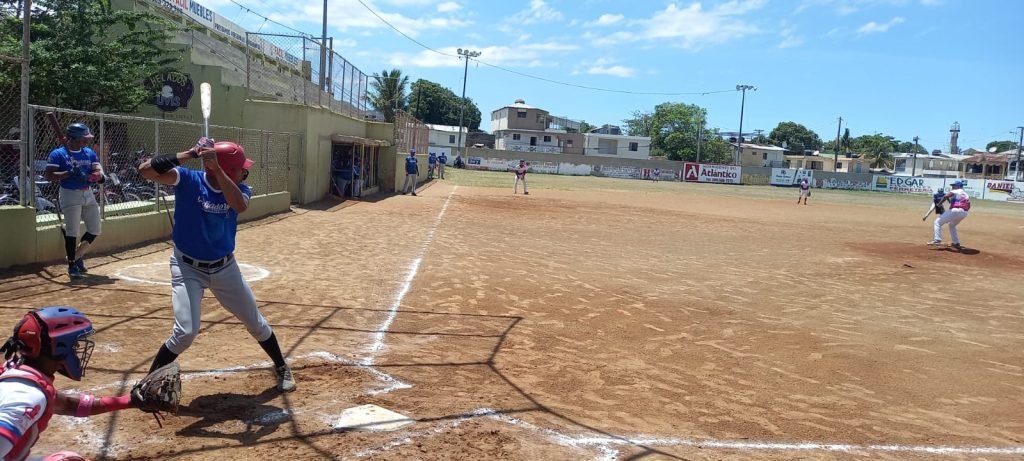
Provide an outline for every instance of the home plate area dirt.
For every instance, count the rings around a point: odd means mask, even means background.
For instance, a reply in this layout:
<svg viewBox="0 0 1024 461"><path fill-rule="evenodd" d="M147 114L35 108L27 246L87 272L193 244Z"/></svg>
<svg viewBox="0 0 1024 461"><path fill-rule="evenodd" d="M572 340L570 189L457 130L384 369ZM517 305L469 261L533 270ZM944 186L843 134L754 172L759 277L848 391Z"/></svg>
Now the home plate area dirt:
<svg viewBox="0 0 1024 461"><path fill-rule="evenodd" d="M713 186L666 184L664 192L532 190L530 196L514 196L506 189L462 187L439 183L411 196L294 211L242 226L236 254L296 373L298 391L279 395L267 358L241 324L206 295L201 336L180 359L184 376L182 409L159 425L151 415L132 411L86 419L55 417L32 454L73 449L93 459L421 459L425 460L656 459L1019 459L1024 457L1024 316L1020 216L974 213L960 228L971 253L929 249L930 223L920 222L921 207L871 206L870 195L858 205L819 201L799 208L790 201L717 195ZM70 285L61 265L0 273L0 325L12 325L29 308L63 303L81 308L95 321L97 347L83 382L57 378L58 387L107 394L123 393L142 376L173 322L166 276L169 244L160 243L92 259L89 280ZM334 428L343 410L370 403L413 418L416 423L394 432L344 432Z"/></svg>

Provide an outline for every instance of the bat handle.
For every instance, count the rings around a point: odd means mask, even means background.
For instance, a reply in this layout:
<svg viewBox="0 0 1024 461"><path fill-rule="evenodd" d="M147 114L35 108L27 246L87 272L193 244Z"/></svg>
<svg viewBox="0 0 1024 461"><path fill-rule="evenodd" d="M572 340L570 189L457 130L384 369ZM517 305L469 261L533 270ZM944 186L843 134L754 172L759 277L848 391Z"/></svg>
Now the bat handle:
<svg viewBox="0 0 1024 461"><path fill-rule="evenodd" d="M204 137L209 137L209 130L208 123L208 119L204 119Z"/></svg>

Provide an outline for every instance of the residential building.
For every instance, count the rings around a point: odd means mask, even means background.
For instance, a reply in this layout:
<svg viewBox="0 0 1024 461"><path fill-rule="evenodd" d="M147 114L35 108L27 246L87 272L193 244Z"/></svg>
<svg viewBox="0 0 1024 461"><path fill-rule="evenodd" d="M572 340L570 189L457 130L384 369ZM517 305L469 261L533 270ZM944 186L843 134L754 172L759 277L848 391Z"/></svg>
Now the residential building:
<svg viewBox="0 0 1024 461"><path fill-rule="evenodd" d="M740 162L741 166L758 167L786 168L786 151L784 148L775 146L749 143L742 143L741 146ZM732 143L733 150L737 144Z"/></svg>
<svg viewBox="0 0 1024 461"><path fill-rule="evenodd" d="M957 178L960 174L960 163L956 156L940 152L928 154L900 153L894 154L894 174L901 176L936 177Z"/></svg>
<svg viewBox="0 0 1024 461"><path fill-rule="evenodd" d="M551 115L546 111L526 104L524 100L518 99L512 104L493 111L491 121L492 132L495 138L494 149L511 151L577 154L584 154L585 141L583 134L579 133L580 123Z"/></svg>
<svg viewBox="0 0 1024 461"><path fill-rule="evenodd" d="M835 169L826 171L832 171L846 173L853 173L857 174L870 172L870 161L860 154L849 153L839 156L837 160L834 159Z"/></svg>
<svg viewBox="0 0 1024 461"><path fill-rule="evenodd" d="M623 135L620 127L607 124L601 127L593 129L584 135L584 155L640 159L648 159L650 155L650 149L651 139L648 137Z"/></svg>
<svg viewBox="0 0 1024 461"><path fill-rule="evenodd" d="M428 140L429 152L433 152L439 154L443 152L449 157L453 157L458 151L458 143L460 127L454 126L431 124L426 124L429 130L429 136ZM468 130L466 127L462 127L462 140L465 144L467 140Z"/></svg>
<svg viewBox="0 0 1024 461"><path fill-rule="evenodd" d="M1018 150L1017 148L999 153L1007 156L1008 164L1007 173L1005 179L1010 180L1015 180L1019 181L1024 179L1024 152ZM1018 166L1019 164L1020 171L1018 171Z"/></svg>
<svg viewBox="0 0 1024 461"><path fill-rule="evenodd" d="M1008 151L1004 153L989 153L977 154L963 160L961 164L962 167L963 177L970 179L1005 179L1008 174L1010 153ZM1014 151L1014 159L1016 159L1016 152Z"/></svg>

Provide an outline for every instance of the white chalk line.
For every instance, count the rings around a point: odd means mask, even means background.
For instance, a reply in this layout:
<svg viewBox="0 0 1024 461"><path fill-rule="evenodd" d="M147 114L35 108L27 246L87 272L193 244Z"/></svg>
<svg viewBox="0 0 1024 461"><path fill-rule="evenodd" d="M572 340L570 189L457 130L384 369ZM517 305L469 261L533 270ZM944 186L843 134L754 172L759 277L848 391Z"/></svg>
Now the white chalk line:
<svg viewBox="0 0 1024 461"><path fill-rule="evenodd" d="M619 457L620 452L616 447L628 446L647 447L682 447L759 452L774 451L840 452L844 453L871 452L904 453L942 455L1024 455L1024 446L993 447L987 446L931 446L887 444L860 445L856 444L805 442L779 442L709 439L674 438L669 437L598 435L571 435L547 428L543 428L489 408L481 408L447 423L443 423L428 431L402 433L402 439L395 440L378 447L360 451L353 455L359 458L380 454L394 448L411 443L415 438L434 436L457 426L469 419L479 417L490 419L543 435L560 446L578 449L593 449L598 451L597 460L612 461Z"/></svg>
<svg viewBox="0 0 1024 461"><path fill-rule="evenodd" d="M162 266L168 264L165 262L159 262L155 263L136 264L123 267L115 272L113 276L126 281L153 285L170 286L170 282L153 280L128 275L132 270L152 266ZM246 282L254 282L262 280L270 276L271 272L266 269L261 267L243 263L238 263L239 269L242 270L244 277L245 272L251 272L255 274L250 277L245 277Z"/></svg>
<svg viewBox="0 0 1024 461"><path fill-rule="evenodd" d="M412 282L416 276L422 260L434 239L438 228L445 213L452 197L459 186L455 186L450 192L419 250L415 259L411 262L397 294L388 310L388 314L376 330L373 342L369 349L369 355L360 362L364 365L373 365L378 352L383 348L386 335L398 312L402 301L410 289Z"/></svg>

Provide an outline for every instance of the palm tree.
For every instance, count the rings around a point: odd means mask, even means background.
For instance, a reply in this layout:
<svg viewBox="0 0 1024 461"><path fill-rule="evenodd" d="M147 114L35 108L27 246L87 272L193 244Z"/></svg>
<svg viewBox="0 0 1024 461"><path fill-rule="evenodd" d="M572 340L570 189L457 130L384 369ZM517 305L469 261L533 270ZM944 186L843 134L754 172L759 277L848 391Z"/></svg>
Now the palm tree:
<svg viewBox="0 0 1024 461"><path fill-rule="evenodd" d="M893 145L889 142L881 139L873 142L867 147L866 158L870 160L872 168L887 168L893 165L893 155L892 157Z"/></svg>
<svg viewBox="0 0 1024 461"><path fill-rule="evenodd" d="M366 96L368 101L375 109L383 114L387 122L394 122L396 110L408 110L408 96L405 91L409 83L408 76L403 76L401 70L396 68L389 71L385 69L379 73L374 73L370 85L370 91Z"/></svg>
<svg viewBox="0 0 1024 461"><path fill-rule="evenodd" d="M840 146L844 152L849 152L851 147L852 140L850 136L850 132L849 128L845 128L844 132L840 141Z"/></svg>

